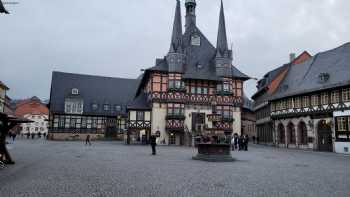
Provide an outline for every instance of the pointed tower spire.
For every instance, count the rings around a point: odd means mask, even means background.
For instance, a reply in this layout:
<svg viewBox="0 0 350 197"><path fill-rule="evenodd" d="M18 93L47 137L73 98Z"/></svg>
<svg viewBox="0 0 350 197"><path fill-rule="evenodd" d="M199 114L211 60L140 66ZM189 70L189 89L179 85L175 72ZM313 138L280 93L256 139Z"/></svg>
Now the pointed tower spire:
<svg viewBox="0 0 350 197"><path fill-rule="evenodd" d="M1 0L0 1L0 13L2 13L9 14L9 13L5 8Z"/></svg>
<svg viewBox="0 0 350 197"><path fill-rule="evenodd" d="M181 1L177 0L177 2L175 14L173 28L171 41L170 52L179 52L181 51L182 43L182 26L181 11L180 2Z"/></svg>
<svg viewBox="0 0 350 197"><path fill-rule="evenodd" d="M217 39L217 50L222 54L227 51L228 51L228 47L226 31L225 20L223 4L223 1L221 0L221 4L219 20L218 36Z"/></svg>
<svg viewBox="0 0 350 197"><path fill-rule="evenodd" d="M166 57L166 58L168 65L168 71L171 72L183 72L183 68L185 57L184 52L183 54L182 35L182 26L181 11L180 2L181 1L177 0L175 15L172 35L170 49Z"/></svg>
<svg viewBox="0 0 350 197"><path fill-rule="evenodd" d="M196 0L187 0L185 1L186 15L186 24L185 22L186 31L190 26L194 25L195 27L196 23L196 9L197 3L196 5Z"/></svg>

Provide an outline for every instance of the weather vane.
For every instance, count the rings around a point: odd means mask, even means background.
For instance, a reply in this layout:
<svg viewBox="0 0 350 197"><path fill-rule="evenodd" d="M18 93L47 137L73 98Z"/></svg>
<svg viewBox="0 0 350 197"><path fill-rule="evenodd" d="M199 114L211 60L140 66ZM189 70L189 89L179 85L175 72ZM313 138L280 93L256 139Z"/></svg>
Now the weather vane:
<svg viewBox="0 0 350 197"><path fill-rule="evenodd" d="M0 0L0 15L1 13L8 14L10 13L5 9L4 4L18 4L18 2L2 2L2 0Z"/></svg>

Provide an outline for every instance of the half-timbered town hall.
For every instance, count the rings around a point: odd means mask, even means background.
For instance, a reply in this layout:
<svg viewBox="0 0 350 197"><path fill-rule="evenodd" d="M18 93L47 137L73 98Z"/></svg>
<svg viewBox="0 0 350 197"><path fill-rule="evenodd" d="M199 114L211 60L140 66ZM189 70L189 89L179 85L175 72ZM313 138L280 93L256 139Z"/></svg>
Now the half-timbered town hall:
<svg viewBox="0 0 350 197"><path fill-rule="evenodd" d="M122 79L73 74L57 72L53 72L50 102L50 137L62 139L74 137L81 138L91 133L93 137L113 136L117 132L122 132L126 143L148 143L150 135L156 134L158 144L181 145L192 145L196 136L207 134L220 138L224 138L232 134L241 132L241 113L243 89L243 83L250 78L238 70L233 64L233 52L228 46L223 3L221 1L216 47L207 39L197 26L196 14L197 2L193 0L185 0L186 15L183 29L180 0L177 0L172 35L169 44L169 50L164 53L164 57L156 59L154 67L147 68L139 79Z"/></svg>
<svg viewBox="0 0 350 197"><path fill-rule="evenodd" d="M129 106L129 125L128 142L138 140L144 136L145 141L154 131L158 136L158 143L163 144L186 145L193 144L193 137L204 134L220 137L230 136L234 132L241 133L241 112L243 89L243 82L250 78L241 72L232 64L233 58L232 50L228 47L225 24L224 9L222 2L220 11L219 24L216 47L213 46L196 25L196 8L197 4L195 0L186 0L185 5L186 11L184 32L182 26L182 19L180 5L180 1L177 1L172 35L168 52L165 57L156 59L155 66L146 69L138 88L136 98Z"/></svg>

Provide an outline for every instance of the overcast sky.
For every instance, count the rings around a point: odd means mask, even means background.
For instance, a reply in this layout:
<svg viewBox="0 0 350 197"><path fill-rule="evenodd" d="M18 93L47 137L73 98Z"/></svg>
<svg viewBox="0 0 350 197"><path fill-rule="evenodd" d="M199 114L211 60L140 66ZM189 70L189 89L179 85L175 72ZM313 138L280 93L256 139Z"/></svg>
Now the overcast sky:
<svg viewBox="0 0 350 197"><path fill-rule="evenodd" d="M51 76L52 70L116 77L135 78L141 73L140 69L153 66L156 58L165 56L169 47L176 0L2 0L9 2L20 2L16 5L5 5L11 15L0 15L0 80L6 83L11 89L8 93L12 98L24 98L36 95L43 99L48 99L50 90ZM290 52L300 53L306 49L313 55L318 52L331 49L350 41L350 0L224 0L228 38L229 42L233 44L234 60L234 65L243 72L250 76L260 78L268 71L288 62ZM197 25L212 43L216 47L220 0L197 0ZM249 97L254 93L256 81L252 80L245 84L245 92ZM182 15L184 16L184 0L182 0Z"/></svg>

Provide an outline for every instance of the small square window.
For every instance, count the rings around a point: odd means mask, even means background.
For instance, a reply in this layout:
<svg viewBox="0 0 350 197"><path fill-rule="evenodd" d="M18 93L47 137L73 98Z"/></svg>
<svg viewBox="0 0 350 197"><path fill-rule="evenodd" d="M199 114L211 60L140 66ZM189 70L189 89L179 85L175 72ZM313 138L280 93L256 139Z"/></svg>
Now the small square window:
<svg viewBox="0 0 350 197"><path fill-rule="evenodd" d="M79 94L79 90L77 88L73 88L71 93L73 94L71 95L78 95Z"/></svg>

